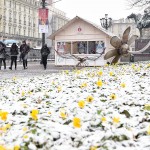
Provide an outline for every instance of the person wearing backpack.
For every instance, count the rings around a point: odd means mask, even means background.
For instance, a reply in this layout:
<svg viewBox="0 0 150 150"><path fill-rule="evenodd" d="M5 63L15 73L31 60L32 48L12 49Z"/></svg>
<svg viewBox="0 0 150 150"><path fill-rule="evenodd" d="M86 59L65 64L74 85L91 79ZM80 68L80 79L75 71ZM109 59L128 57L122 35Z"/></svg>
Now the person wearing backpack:
<svg viewBox="0 0 150 150"><path fill-rule="evenodd" d="M4 65L4 69L6 69L6 61L5 63L6 58L5 57L6 53L5 49L6 47L4 43L0 42L0 69L1 71L2 61Z"/></svg>
<svg viewBox="0 0 150 150"><path fill-rule="evenodd" d="M48 47L47 48L47 44L43 44L45 45L41 48L41 50L42 61L45 71L47 67L47 58L50 53L50 51Z"/></svg>
<svg viewBox="0 0 150 150"><path fill-rule="evenodd" d="M23 61L23 65L24 69L27 69L27 63L28 53L30 50L29 44L28 46L26 43L26 41L23 41L21 47L20 45L20 49L21 57Z"/></svg>
<svg viewBox="0 0 150 150"><path fill-rule="evenodd" d="M13 43L10 49L11 60L11 64L9 68L11 70L12 70L13 62L15 63L15 71L17 68L17 55L19 54L18 51L18 45L17 47L16 43Z"/></svg>

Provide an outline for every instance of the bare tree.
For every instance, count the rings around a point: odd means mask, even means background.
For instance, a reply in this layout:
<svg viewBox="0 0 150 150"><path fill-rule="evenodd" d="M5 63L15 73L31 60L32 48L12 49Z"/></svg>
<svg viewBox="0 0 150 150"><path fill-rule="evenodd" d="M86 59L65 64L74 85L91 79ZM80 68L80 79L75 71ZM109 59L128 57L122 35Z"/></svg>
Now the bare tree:
<svg viewBox="0 0 150 150"><path fill-rule="evenodd" d="M150 0L126 0L128 1L130 6L133 7L146 7L150 6Z"/></svg>

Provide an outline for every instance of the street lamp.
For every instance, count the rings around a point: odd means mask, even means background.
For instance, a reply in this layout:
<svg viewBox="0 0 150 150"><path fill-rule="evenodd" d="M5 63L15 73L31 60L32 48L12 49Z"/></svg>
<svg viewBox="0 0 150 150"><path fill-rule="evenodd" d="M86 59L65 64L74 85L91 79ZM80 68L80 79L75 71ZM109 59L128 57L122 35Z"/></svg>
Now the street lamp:
<svg viewBox="0 0 150 150"><path fill-rule="evenodd" d="M101 26L107 30L108 30L108 29L112 24L112 18L108 18L108 14L105 14L105 18L101 18L100 20Z"/></svg>
<svg viewBox="0 0 150 150"><path fill-rule="evenodd" d="M62 0L58 0L51 3L50 4L45 1L47 0L41 0L41 3L42 9L46 9L46 6L51 5L60 1ZM42 33L42 46L44 46L45 42L45 33Z"/></svg>

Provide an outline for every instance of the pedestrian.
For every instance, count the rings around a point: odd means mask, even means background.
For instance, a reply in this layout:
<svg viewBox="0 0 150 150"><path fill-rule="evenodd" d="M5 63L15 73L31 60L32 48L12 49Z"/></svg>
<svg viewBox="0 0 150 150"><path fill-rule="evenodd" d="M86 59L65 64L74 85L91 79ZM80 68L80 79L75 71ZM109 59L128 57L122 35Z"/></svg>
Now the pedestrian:
<svg viewBox="0 0 150 150"><path fill-rule="evenodd" d="M27 63L28 53L30 50L29 44L28 46L26 43L26 41L22 41L22 45L20 47L21 57L23 61L23 68L26 69L27 69L27 64L28 62Z"/></svg>
<svg viewBox="0 0 150 150"><path fill-rule="evenodd" d="M47 44L43 44L45 45L41 48L41 50L42 61L45 71L47 67L47 58L50 53L50 51L48 47L47 48Z"/></svg>
<svg viewBox="0 0 150 150"><path fill-rule="evenodd" d="M0 43L0 69L1 71L2 61L4 65L4 69L6 69L6 57L5 59L6 53L5 48L6 48L5 44L1 42Z"/></svg>
<svg viewBox="0 0 150 150"><path fill-rule="evenodd" d="M13 43L10 49L11 60L11 64L9 68L11 70L12 70L13 62L15 63L15 71L17 68L17 61L18 49L18 45L17 47L16 43Z"/></svg>

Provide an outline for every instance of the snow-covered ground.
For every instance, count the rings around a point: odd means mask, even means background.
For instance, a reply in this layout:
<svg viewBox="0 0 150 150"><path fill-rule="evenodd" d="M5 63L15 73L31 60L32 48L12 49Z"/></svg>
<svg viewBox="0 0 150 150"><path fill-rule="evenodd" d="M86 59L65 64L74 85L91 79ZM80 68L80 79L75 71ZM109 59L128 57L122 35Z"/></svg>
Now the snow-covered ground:
<svg viewBox="0 0 150 150"><path fill-rule="evenodd" d="M150 62L140 62L135 64L117 65L100 67L86 68L81 70L67 71L67 70L60 73L41 76L23 77L23 78L15 76L10 79L2 79L0 82L0 150L78 150L143 150L150 150L150 69Z"/></svg>

